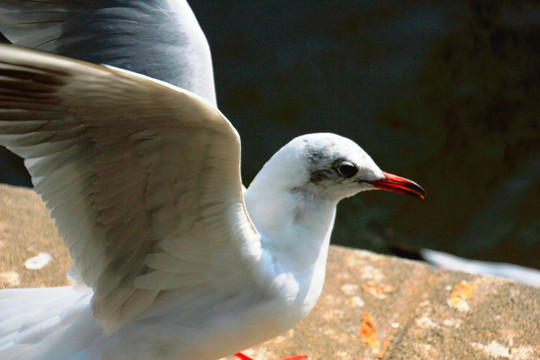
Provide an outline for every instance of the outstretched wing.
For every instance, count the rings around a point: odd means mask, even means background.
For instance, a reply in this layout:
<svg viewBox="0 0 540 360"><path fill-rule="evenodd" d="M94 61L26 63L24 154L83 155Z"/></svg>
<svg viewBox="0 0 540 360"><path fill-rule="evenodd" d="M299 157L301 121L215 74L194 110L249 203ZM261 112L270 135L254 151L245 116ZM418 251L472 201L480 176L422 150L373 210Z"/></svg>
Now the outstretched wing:
<svg viewBox="0 0 540 360"><path fill-rule="evenodd" d="M233 284L254 282L253 260L260 248L260 238L245 212L240 175L240 142L236 130L216 108L192 93L138 74L6 45L0 45L0 143L24 158L36 190L45 201L84 281L94 292L93 305L94 313L106 331L111 332L149 307L166 291L174 291L177 297L191 289L234 289Z"/></svg>
<svg viewBox="0 0 540 360"><path fill-rule="evenodd" d="M210 51L206 38L186 0L153 0L137 1L115 0L1 0L0 5L0 31L15 45L37 49L95 63L110 65L136 72L173 84L193 92L215 105L216 103Z"/></svg>

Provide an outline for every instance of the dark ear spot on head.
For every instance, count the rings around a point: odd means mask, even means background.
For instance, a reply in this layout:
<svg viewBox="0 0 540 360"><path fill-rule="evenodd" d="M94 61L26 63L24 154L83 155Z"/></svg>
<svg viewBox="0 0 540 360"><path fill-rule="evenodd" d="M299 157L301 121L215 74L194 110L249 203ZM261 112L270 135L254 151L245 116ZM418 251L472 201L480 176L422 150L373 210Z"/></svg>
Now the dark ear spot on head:
<svg viewBox="0 0 540 360"><path fill-rule="evenodd" d="M310 181L314 183L318 183L327 180L331 179L334 175L332 170L328 169L320 169L322 170L317 170L312 172L310 176Z"/></svg>

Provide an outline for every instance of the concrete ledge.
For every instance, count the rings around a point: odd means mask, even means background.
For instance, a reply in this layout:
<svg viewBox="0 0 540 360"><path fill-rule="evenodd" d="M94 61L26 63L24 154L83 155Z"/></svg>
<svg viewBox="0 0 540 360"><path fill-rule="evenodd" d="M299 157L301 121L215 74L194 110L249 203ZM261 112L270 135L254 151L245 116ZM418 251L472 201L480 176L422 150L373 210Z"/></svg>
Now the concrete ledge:
<svg viewBox="0 0 540 360"><path fill-rule="evenodd" d="M421 359L498 359L527 360L540 359L540 288L518 284L505 279L467 274L459 272L433 269L425 264L356 250L333 246L330 251L326 284L322 296L312 313L294 329L273 340L245 352L259 359L272 359L295 354L306 354L311 359L337 360L378 359L406 360ZM57 286L67 284L65 273L70 263L68 254L57 235L47 211L38 196L29 190L0 185L0 287ZM52 255L52 260L41 269L32 270L25 267L25 261L42 252Z"/></svg>

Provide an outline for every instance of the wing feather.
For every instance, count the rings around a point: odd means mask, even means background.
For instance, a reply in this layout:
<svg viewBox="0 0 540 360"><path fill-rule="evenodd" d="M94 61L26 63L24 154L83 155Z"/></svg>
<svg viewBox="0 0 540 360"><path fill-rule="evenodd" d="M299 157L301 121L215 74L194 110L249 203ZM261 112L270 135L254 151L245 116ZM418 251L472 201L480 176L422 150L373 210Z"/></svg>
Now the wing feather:
<svg viewBox="0 0 540 360"><path fill-rule="evenodd" d="M12 46L0 46L0 104L11 103L0 107L0 142L24 157L36 190L45 201L68 248L83 281L93 289L92 307L95 315L106 332L111 332L144 312L158 300L161 305L171 291L176 296L192 296L195 287L208 286L206 293L217 297L215 289L221 289L223 298L235 291L233 287L222 287L228 278L243 277L246 284L254 280L252 257L245 250L260 248L260 237L252 227L236 225L250 223L244 208L239 166L240 144L236 131L219 111L196 95L168 84L120 69L94 65Z"/></svg>
<svg viewBox="0 0 540 360"><path fill-rule="evenodd" d="M114 0L1 0L0 5L0 30L13 44L101 64L107 64L126 69L168 82L194 92L215 106L216 102L210 51L206 38L186 0L154 0L136 1ZM20 72L19 76L49 76L38 68ZM32 85L46 93L50 83L42 80L39 84ZM19 86L18 82L13 82L12 90ZM41 96L42 92L35 91L33 96ZM16 72L20 69L12 67L11 71Z"/></svg>

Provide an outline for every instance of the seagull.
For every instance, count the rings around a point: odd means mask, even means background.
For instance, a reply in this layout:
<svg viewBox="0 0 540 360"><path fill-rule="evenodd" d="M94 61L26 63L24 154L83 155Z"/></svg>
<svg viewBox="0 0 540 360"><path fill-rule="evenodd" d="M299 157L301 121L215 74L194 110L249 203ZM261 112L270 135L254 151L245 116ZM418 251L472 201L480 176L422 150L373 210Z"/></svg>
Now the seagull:
<svg viewBox="0 0 540 360"><path fill-rule="evenodd" d="M426 192L413 181L381 171L367 153L349 139L330 133L308 134L295 138L278 151L264 166L247 189L243 188L240 173L240 137L232 125L214 105L192 92L128 70L94 64L11 45L1 45L0 50L0 143L24 158L36 191L43 198L72 257L71 287L0 290L0 358L32 360L157 359L206 360L232 355L245 359L239 351L276 336L295 326L310 312L322 290L328 247L338 201L366 190L380 189L423 198Z"/></svg>

